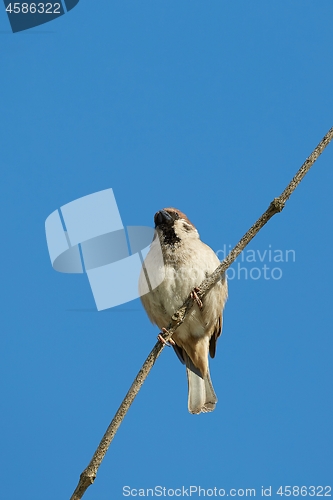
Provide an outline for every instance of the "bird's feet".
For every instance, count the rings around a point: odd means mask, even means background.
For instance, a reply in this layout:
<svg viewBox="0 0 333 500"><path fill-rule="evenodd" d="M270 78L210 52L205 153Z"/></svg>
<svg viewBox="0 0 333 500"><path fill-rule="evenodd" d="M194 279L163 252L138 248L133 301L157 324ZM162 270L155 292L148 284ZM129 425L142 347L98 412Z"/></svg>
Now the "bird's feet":
<svg viewBox="0 0 333 500"><path fill-rule="evenodd" d="M200 289L197 287L195 287L190 294L192 299L196 302L200 310L201 309L203 308L203 304L201 300L198 295L199 292L200 294Z"/></svg>
<svg viewBox="0 0 333 500"><path fill-rule="evenodd" d="M175 344L175 342L170 338L168 342L166 341L160 333L157 337L160 342L169 347L174 346ZM162 328L162 333L166 333L169 331L165 328Z"/></svg>

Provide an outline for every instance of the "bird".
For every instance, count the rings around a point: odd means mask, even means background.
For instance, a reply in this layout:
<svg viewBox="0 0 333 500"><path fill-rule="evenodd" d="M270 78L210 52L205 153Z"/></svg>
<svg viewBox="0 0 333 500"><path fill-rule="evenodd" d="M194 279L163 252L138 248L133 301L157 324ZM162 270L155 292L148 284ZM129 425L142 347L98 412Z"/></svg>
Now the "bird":
<svg viewBox="0 0 333 500"><path fill-rule="evenodd" d="M195 302L185 319L172 336L172 343L177 356L186 367L188 386L188 409L191 414L197 414L211 412L216 408L217 398L210 376L208 356L215 357L217 339L222 333L222 314L228 295L227 279L224 273L220 279L208 292L201 303L198 295L200 283L217 268L220 262L212 248L202 242L196 228L184 213L177 209L170 207L158 211L154 217L155 235L143 264L139 280L139 294L144 308L150 320L163 331L169 325L172 315L179 309L190 294ZM148 293L146 284L147 272L150 276L154 275L155 281L160 284L154 288L150 287ZM163 262L159 257L162 251ZM162 342L164 337L159 337Z"/></svg>

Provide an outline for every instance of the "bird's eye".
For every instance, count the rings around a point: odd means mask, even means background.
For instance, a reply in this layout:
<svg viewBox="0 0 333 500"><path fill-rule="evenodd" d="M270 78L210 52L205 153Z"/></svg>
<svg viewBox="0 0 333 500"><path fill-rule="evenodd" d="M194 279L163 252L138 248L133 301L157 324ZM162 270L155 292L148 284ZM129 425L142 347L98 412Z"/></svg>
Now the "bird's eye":
<svg viewBox="0 0 333 500"><path fill-rule="evenodd" d="M174 216L175 220L179 219L179 215L178 212L174 212Z"/></svg>

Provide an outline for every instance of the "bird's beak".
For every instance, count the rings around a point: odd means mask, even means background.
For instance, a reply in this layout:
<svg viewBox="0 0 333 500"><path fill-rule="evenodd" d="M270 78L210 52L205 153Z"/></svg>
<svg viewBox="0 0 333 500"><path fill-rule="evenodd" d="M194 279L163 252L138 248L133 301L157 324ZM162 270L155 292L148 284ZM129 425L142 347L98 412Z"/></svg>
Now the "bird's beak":
<svg viewBox="0 0 333 500"><path fill-rule="evenodd" d="M158 212L154 216L155 228L163 224L170 224L173 222L173 218L164 210L162 210Z"/></svg>

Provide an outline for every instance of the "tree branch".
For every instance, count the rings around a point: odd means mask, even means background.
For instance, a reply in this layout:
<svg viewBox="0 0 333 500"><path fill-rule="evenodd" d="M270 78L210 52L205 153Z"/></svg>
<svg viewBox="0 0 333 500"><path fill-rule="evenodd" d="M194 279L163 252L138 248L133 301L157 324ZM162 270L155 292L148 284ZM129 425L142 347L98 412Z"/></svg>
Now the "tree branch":
<svg viewBox="0 0 333 500"><path fill-rule="evenodd" d="M280 196L272 201L268 208L247 232L224 260L212 274L200 284L198 295L201 300L207 293L221 278L225 272L238 256L266 223L277 213L282 211L286 202L309 170L320 155L333 138L333 128L331 128L322 140L303 164L294 177ZM164 348L164 344L158 341L148 356L105 433L99 445L88 466L82 473L78 484L70 500L80 500L89 486L93 483L96 477L98 469L122 421L148 375L156 360ZM193 299L189 296L179 310L175 312L173 316L166 332L162 334L166 341L170 339L178 327L182 324L193 304Z"/></svg>

